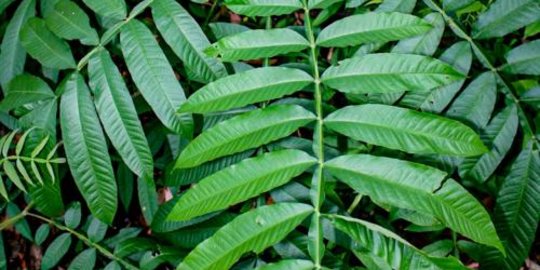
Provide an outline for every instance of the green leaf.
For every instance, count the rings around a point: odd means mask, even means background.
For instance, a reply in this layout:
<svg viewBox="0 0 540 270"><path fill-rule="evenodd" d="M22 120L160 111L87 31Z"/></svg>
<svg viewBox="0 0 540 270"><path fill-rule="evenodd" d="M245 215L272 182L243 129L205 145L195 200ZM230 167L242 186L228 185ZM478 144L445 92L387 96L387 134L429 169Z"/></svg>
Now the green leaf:
<svg viewBox="0 0 540 270"><path fill-rule="evenodd" d="M251 104L268 100L275 99L291 94L305 87L311 83L313 79L310 75L303 71L296 69L281 67L264 67L246 71L220 79L205 86L194 93L179 109L180 112L206 113L226 110L245 106Z"/></svg>
<svg viewBox="0 0 540 270"><path fill-rule="evenodd" d="M48 224L43 224L36 230L35 237L35 244L39 246L40 245L46 240L50 232L50 225Z"/></svg>
<svg viewBox="0 0 540 270"><path fill-rule="evenodd" d="M482 264L486 269L491 268L503 269L507 270L520 268L527 257L530 249L534 241L540 216L540 202L537 197L540 192L540 158L538 150L532 150L532 144L528 144L522 151L514 162L507 177L504 180L497 196L497 200L494 212L494 220L500 235L505 244L507 255L506 257L498 252L493 250L483 256Z"/></svg>
<svg viewBox="0 0 540 270"><path fill-rule="evenodd" d="M121 203L124 207L125 212L129 212L130 207L133 196L134 188L134 184L135 180L133 174L129 169L124 163L120 163L117 168L116 177L118 181L118 189L123 192L119 192L119 198Z"/></svg>
<svg viewBox="0 0 540 270"><path fill-rule="evenodd" d="M459 167L459 175L464 179L472 179L478 182L485 182L497 168L504 158L511 147L516 134L519 122L516 108L512 106L507 108L494 117L489 124L481 133L481 138L489 148L491 150L479 157L466 158Z"/></svg>
<svg viewBox="0 0 540 270"><path fill-rule="evenodd" d="M301 107L297 105L276 105L252 111L222 122L207 130L191 142L179 156L176 162L176 168L184 168L193 167L208 161L224 156L232 154L263 145L267 143L289 135L300 127L304 126L315 119L315 115Z"/></svg>
<svg viewBox="0 0 540 270"><path fill-rule="evenodd" d="M185 99L185 95L168 61L156 40L150 30L142 23L136 20L132 20L122 28L120 39L122 51L126 61L127 66L138 89L164 125L173 131L181 133L183 129L190 125L190 117L183 116L176 113L176 110Z"/></svg>
<svg viewBox="0 0 540 270"><path fill-rule="evenodd" d="M305 49L309 46L309 42L302 36L298 33L290 29L285 28L283 29L257 30L245 31L234 35L225 37L220 40L204 51L211 56L219 57L222 61L233 62L240 60L250 60L254 59L267 58L292 52L297 52Z"/></svg>
<svg viewBox="0 0 540 270"><path fill-rule="evenodd" d="M406 209L414 210L434 217L451 229L477 242L495 247L504 252L504 250L493 225L487 212L477 200L454 180L446 178L446 173L422 164L414 163L390 158L367 155L346 155L326 162L325 167L330 173L353 188L361 194L368 195L375 201Z"/></svg>
<svg viewBox="0 0 540 270"><path fill-rule="evenodd" d="M96 251L94 248L90 248L85 250L79 254L73 259L69 265L68 270L79 270L90 269L94 269L94 268L96 261Z"/></svg>
<svg viewBox="0 0 540 270"><path fill-rule="evenodd" d="M230 167L224 169L202 180L180 197L171 213L169 215L168 219L181 221L191 219L211 212L228 208L230 206L246 200L284 184L294 177L297 176L316 163L316 159L299 150L283 150L269 153L245 160Z"/></svg>
<svg viewBox="0 0 540 270"><path fill-rule="evenodd" d="M141 210L146 222L149 224L151 224L158 210L158 195L156 191L156 186L153 179L152 175L145 174L137 179L137 186L139 203Z"/></svg>
<svg viewBox="0 0 540 270"><path fill-rule="evenodd" d="M210 43L202 30L198 24L184 8L174 0L156 0L152 5L152 14L158 29L164 39L183 62L184 66L203 79L202 82L207 83L228 75L224 65L217 60L206 55L203 50L210 46Z"/></svg>
<svg viewBox="0 0 540 270"><path fill-rule="evenodd" d="M6 159L3 163L3 168L4 172L11 182L17 186L17 188L26 193L27 191L20 178L15 168L11 162L7 160Z"/></svg>
<svg viewBox="0 0 540 270"><path fill-rule="evenodd" d="M287 269L304 270L310 270L314 268L314 266L313 262L308 260L294 259L286 259L281 261L274 263L267 264L257 268L255 269L260 270L283 270Z"/></svg>
<svg viewBox="0 0 540 270"><path fill-rule="evenodd" d="M225 4L229 9L238 14L254 17L255 16L267 16L282 15L289 14L299 9L304 8L299 0L225 0Z"/></svg>
<svg viewBox="0 0 540 270"><path fill-rule="evenodd" d="M23 73L24 67L26 60L26 53L19 39L21 29L28 19L35 15L35 0L23 0L20 4L7 25L0 47L0 71L0 85L4 91L4 95L8 84L15 76Z"/></svg>
<svg viewBox="0 0 540 270"><path fill-rule="evenodd" d="M465 81L465 79L461 79L450 84L438 87L428 92L409 92L401 99L399 104L402 105L414 108L418 108L426 112L441 113L448 105L452 100L456 94L461 88ZM468 74L470 68L472 63L472 54L469 42L463 41L455 44L443 52L439 59L453 66L455 70L456 70L463 74Z"/></svg>
<svg viewBox="0 0 540 270"><path fill-rule="evenodd" d="M51 31L47 29L45 22L41 19L37 18L30 18L20 32L20 40L22 45L31 56L40 62L43 66L51 68L62 69L75 68L76 64L71 52L71 50L67 42L62 40L54 35Z"/></svg>
<svg viewBox="0 0 540 270"><path fill-rule="evenodd" d="M407 13L411 13L416 5L417 0L385 0L374 10L377 12L394 12Z"/></svg>
<svg viewBox="0 0 540 270"><path fill-rule="evenodd" d="M45 16L45 21L48 27L53 33L62 38L69 40L79 39L83 45L96 45L100 42L97 33L90 25L89 19L85 12L76 4L69 0L60 0L55 4L54 9Z"/></svg>
<svg viewBox="0 0 540 270"><path fill-rule="evenodd" d="M321 78L323 84L347 93L391 93L407 91L427 91L437 87L447 85L455 81L462 79L464 76L449 65L439 60L426 56L402 54L384 53L378 54L370 54L345 60L341 62L336 66L332 66L325 71Z"/></svg>
<svg viewBox="0 0 540 270"><path fill-rule="evenodd" d="M98 120L89 90L80 74L74 72L63 84L64 91L61 99L60 110L62 136L64 140L66 154L71 172L77 185L89 207L92 214L107 224L111 224L117 208L117 188L105 137Z"/></svg>
<svg viewBox="0 0 540 270"><path fill-rule="evenodd" d="M323 9L323 10L335 4L343 2L343 0L309 0L308 7L310 9Z"/></svg>
<svg viewBox="0 0 540 270"><path fill-rule="evenodd" d="M331 114L324 120L326 127L357 140L389 148L417 154L426 154L433 153L445 155L466 156L472 156L479 155L487 151L479 137L472 129L456 121L431 114L419 112L407 109L384 105L368 104L367 105L353 106L346 107Z"/></svg>
<svg viewBox="0 0 540 270"><path fill-rule="evenodd" d="M126 3L122 0L83 0L84 3L91 9L102 16L112 18L119 20L126 18L127 11L126 8Z"/></svg>
<svg viewBox="0 0 540 270"><path fill-rule="evenodd" d="M94 217L91 217L87 230L87 234L89 239L93 242L97 243L102 241L105 237L105 235L107 231L107 225L102 222L98 219Z"/></svg>
<svg viewBox="0 0 540 270"><path fill-rule="evenodd" d="M375 264L381 269L438 269L442 270L447 269L469 269L461 264L459 260L453 257L439 257L431 256L425 252L418 249L395 233L375 224L365 221L348 217L334 215L332 218L332 223L338 230L342 231L351 237L355 241L353 251L361 260L366 256L370 257Z"/></svg>
<svg viewBox="0 0 540 270"><path fill-rule="evenodd" d="M19 75L13 79L5 90L6 95L0 104L0 109L3 110L8 111L26 104L48 99L54 99L55 95L47 84L41 79L32 75L26 74Z"/></svg>
<svg viewBox="0 0 540 270"><path fill-rule="evenodd" d="M63 233L54 240L47 248L41 262L41 269L46 270L51 269L56 266L59 262L64 256L70 248L72 239L70 233Z"/></svg>
<svg viewBox="0 0 540 270"><path fill-rule="evenodd" d="M474 0L444 0L442 1L444 10L450 12L458 10L466 7L474 3L476 1Z"/></svg>
<svg viewBox="0 0 540 270"><path fill-rule="evenodd" d="M2 15L5 10L6 9L16 0L0 0L0 15ZM4 264L4 268L2 268L1 263L0 264L0 269L5 269L5 265ZM0 253L3 254L3 253L4 252ZM1 238L0 240L1 242ZM1 260L1 256L0 258Z"/></svg>
<svg viewBox="0 0 540 270"><path fill-rule="evenodd" d="M273 245L282 239L305 219L313 211L312 207L304 204L292 203L284 203L268 206L264 206L248 212L239 216L216 232L213 236L200 244L187 256L177 268L177 270L182 270L195 269L199 270L212 269L227 269L233 265L244 253L251 251L256 253L260 253L269 246Z"/></svg>
<svg viewBox="0 0 540 270"><path fill-rule="evenodd" d="M506 56L507 64L503 67L503 71L514 74L536 75L540 75L540 40L535 40L519 46L511 50Z"/></svg>
<svg viewBox="0 0 540 270"><path fill-rule="evenodd" d="M69 207L64 215L64 222L68 228L75 229L80 225L82 213L81 215L81 206L79 202L74 202Z"/></svg>
<svg viewBox="0 0 540 270"><path fill-rule="evenodd" d="M208 25L212 32L212 33L217 40L224 38L224 37L233 35L246 31L251 30L248 27L240 24L221 22L215 22Z"/></svg>
<svg viewBox="0 0 540 270"><path fill-rule="evenodd" d="M497 94L497 83L495 75L491 72L485 72L479 76L467 86L467 87L456 99L447 110L446 116L466 123L478 130L484 128L488 123L495 106Z"/></svg>
<svg viewBox="0 0 540 270"><path fill-rule="evenodd" d="M473 27L473 37L477 39L483 39L495 37L500 37L534 22L540 20L540 3L536 0L497 0L492 4L490 5L487 11L481 13Z"/></svg>
<svg viewBox="0 0 540 270"><path fill-rule="evenodd" d="M396 13L368 13L349 16L332 23L321 31L317 38L317 45L324 47L342 47L359 45L366 43L385 42L397 40L414 36L427 32L432 28L431 24L415 16L394 12Z"/></svg>
<svg viewBox="0 0 540 270"><path fill-rule="evenodd" d="M438 13L430 13L423 18L426 22L430 23L433 27L427 32L421 35L419 35L402 40L399 41L393 48L391 52L394 53L403 53L418 54L423 55L430 56L434 54L438 47L444 32L445 26L445 22L443 17Z"/></svg>
<svg viewBox="0 0 540 270"><path fill-rule="evenodd" d="M107 135L127 166L138 175L142 175L146 172L153 172L153 164L152 155L144 132L128 89L124 82L121 74L106 50L102 50L90 59L88 69L90 80L90 86L94 93L94 100L97 111Z"/></svg>

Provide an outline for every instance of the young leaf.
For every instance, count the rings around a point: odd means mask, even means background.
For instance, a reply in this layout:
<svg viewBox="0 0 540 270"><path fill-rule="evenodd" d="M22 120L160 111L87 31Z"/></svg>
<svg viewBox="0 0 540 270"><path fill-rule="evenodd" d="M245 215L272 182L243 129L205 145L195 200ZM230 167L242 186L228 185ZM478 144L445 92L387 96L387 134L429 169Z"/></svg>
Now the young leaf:
<svg viewBox="0 0 540 270"><path fill-rule="evenodd" d="M407 91L427 91L440 86L447 85L455 81L462 79L464 76L449 65L439 60L424 56L416 55L385 53L371 54L342 61L336 66L332 66L325 71L321 78L323 84L347 93L391 93Z"/></svg>
<svg viewBox="0 0 540 270"><path fill-rule="evenodd" d="M317 45L324 47L342 47L359 45L366 43L385 42L397 40L418 35L428 31L433 27L429 23L415 16L394 12L396 13L368 13L350 16L344 18L333 23L322 30L317 38Z"/></svg>
<svg viewBox="0 0 540 270"><path fill-rule="evenodd" d="M249 112L219 123L206 131L192 141L179 156L176 162L176 168L184 168L193 167L208 161L224 156L236 153L259 146L286 136L315 119L315 115L301 107L297 105L275 105Z"/></svg>
<svg viewBox="0 0 540 270"><path fill-rule="evenodd" d="M89 207L93 215L108 224L112 223L117 207L117 188L105 138L97 117L90 94L89 90L80 74L74 73L63 83L64 92L61 99L60 110L62 137L63 136L66 154L71 172L77 185Z"/></svg>
<svg viewBox="0 0 540 270"><path fill-rule="evenodd" d="M330 173L362 194L368 195L375 201L406 209L413 210L433 216L448 227L477 242L492 246L504 252L504 250L493 225L487 212L477 200L455 181L451 179L446 179L446 173L425 165L383 157L379 157L368 155L346 155L326 162L325 167Z"/></svg>
<svg viewBox="0 0 540 270"><path fill-rule="evenodd" d="M6 94L4 99L0 103L0 109L3 110L8 111L26 104L48 99L54 99L55 95L47 84L41 79L32 75L27 74L17 75L9 84L8 87L4 89Z"/></svg>
<svg viewBox="0 0 540 270"><path fill-rule="evenodd" d="M69 0L60 0L55 4L54 9L45 16L45 21L49 29L58 36L68 40L72 40L76 39L80 40L82 44L89 45L96 45L100 42L96 31L90 26L89 19L85 12L76 4Z"/></svg>
<svg viewBox="0 0 540 270"><path fill-rule="evenodd" d="M23 0L19 5L8 24L5 30L5 33L0 46L0 71L0 84L5 94L8 83L17 75L22 74L26 60L26 53L19 39L21 29L28 19L35 15L35 0Z"/></svg>
<svg viewBox="0 0 540 270"><path fill-rule="evenodd" d="M142 23L136 20L132 20L122 28L120 38L122 51L126 61L127 66L138 89L164 125L173 131L180 133L190 125L190 117L183 116L176 113L176 110L185 99L185 95L167 59L153 35L147 27Z"/></svg>
<svg viewBox="0 0 540 270"><path fill-rule="evenodd" d="M64 256L70 248L72 239L70 233L63 233L54 240L47 248L44 255L41 261L41 269L46 270L51 269L56 266L59 262Z"/></svg>
<svg viewBox="0 0 540 270"><path fill-rule="evenodd" d="M538 151L532 149L532 145L528 144L522 151L514 162L507 177L504 180L497 196L497 200L495 208L494 220L503 241L504 241L507 252L507 257L494 249L484 256L485 262L481 263L488 268L495 268L508 270L513 269L519 269L527 257L530 249L535 237L540 216L540 202L537 197L540 192L540 157Z"/></svg>
<svg viewBox="0 0 540 270"><path fill-rule="evenodd" d="M517 130L519 122L516 108L513 106L507 108L494 117L486 128L481 133L481 138L491 150L479 157L466 158L459 167L459 175L464 179L471 179L480 182L485 182L497 168L500 163L510 149L514 140Z"/></svg>
<svg viewBox="0 0 540 270"><path fill-rule="evenodd" d="M217 60L206 55L203 50L210 46L210 43L202 30L198 24L184 8L174 0L156 0L152 5L152 14L158 29L167 43L179 57L187 68L203 79L202 81L207 83L228 75L224 65Z"/></svg>
<svg viewBox="0 0 540 270"><path fill-rule="evenodd" d="M122 0L82 0L86 5L95 12L105 17L121 20L125 18L127 13L126 8L126 3Z"/></svg>
<svg viewBox="0 0 540 270"><path fill-rule="evenodd" d="M248 159L218 172L202 180L195 186L182 195L169 215L169 220L187 220L215 211L228 208L230 206L256 196L262 193L284 184L294 177L300 174L312 165L316 163L316 159L299 150L283 150L281 151L271 152L263 155Z"/></svg>
<svg viewBox="0 0 540 270"><path fill-rule="evenodd" d="M485 72L472 81L450 106L446 114L449 117L469 124L469 125L477 130L484 128L488 123L495 106L497 94L497 83L495 75L491 72Z"/></svg>
<svg viewBox="0 0 540 270"><path fill-rule="evenodd" d="M411 244L394 233L378 225L361 220L347 217L334 215L332 218L332 223L338 230L342 231L351 237L355 243L353 252L362 260L367 256L371 257L379 269L437 269L441 270L448 269L468 269L459 262L460 261L453 257L448 258L431 256L423 251L416 248Z"/></svg>
<svg viewBox="0 0 540 270"><path fill-rule="evenodd" d="M540 75L540 40L535 40L519 46L511 50L506 56L507 64L503 67L503 71L515 74L536 75Z"/></svg>
<svg viewBox="0 0 540 270"><path fill-rule="evenodd" d="M303 8L300 0L225 0L225 4L228 8L234 12L242 15L251 16L267 16L282 15L289 14L299 9Z"/></svg>
<svg viewBox="0 0 540 270"><path fill-rule="evenodd" d="M40 62L43 66L51 68L62 69L74 68L76 64L71 52L71 50L68 43L55 36L51 31L47 29L45 22L41 19L37 18L30 18L20 32L20 40L22 45L31 56Z"/></svg>
<svg viewBox="0 0 540 270"><path fill-rule="evenodd" d="M349 106L330 114L324 121L326 127L357 140L389 148L417 154L427 154L431 153L460 156L475 156L488 151L477 134L470 128L456 121L435 115L386 105L367 104L358 106Z"/></svg>
<svg viewBox="0 0 540 270"><path fill-rule="evenodd" d="M94 92L96 108L106 133L127 166L138 175L142 175L146 172L153 172L153 164L152 155L149 148L147 140L140 122L132 99L120 73L107 51L103 49L90 59L88 69L90 80L90 86Z"/></svg>
<svg viewBox="0 0 540 270"><path fill-rule="evenodd" d="M290 29L255 30L245 31L235 35L225 37L204 51L211 56L218 57L223 61L230 62L234 62L240 60L248 60L266 58L288 53L301 51L309 47L309 43L306 39L296 32Z"/></svg>
<svg viewBox="0 0 540 270"><path fill-rule="evenodd" d="M265 67L263 68L253 69L229 76L208 84L193 94L179 109L180 112L206 113L226 110L236 108L263 101L279 98L283 96L291 94L305 87L314 80L310 75L303 71L296 69L281 67Z"/></svg>
<svg viewBox="0 0 540 270"><path fill-rule="evenodd" d="M267 247L276 243L282 239L304 220L312 211L312 207L308 205L296 203L283 203L269 206L264 206L241 215L228 224L224 226L219 230L210 238L198 245L192 252L188 254L177 268L177 270L186 270L191 269L195 270L216 269L218 268L227 269L231 266L245 253L251 251L258 253L262 252Z"/></svg>
<svg viewBox="0 0 540 270"><path fill-rule="evenodd" d="M500 37L536 21L540 20L540 3L536 0L496 0L489 7L487 11L481 13L473 27L473 37L477 39L484 39L494 37Z"/></svg>

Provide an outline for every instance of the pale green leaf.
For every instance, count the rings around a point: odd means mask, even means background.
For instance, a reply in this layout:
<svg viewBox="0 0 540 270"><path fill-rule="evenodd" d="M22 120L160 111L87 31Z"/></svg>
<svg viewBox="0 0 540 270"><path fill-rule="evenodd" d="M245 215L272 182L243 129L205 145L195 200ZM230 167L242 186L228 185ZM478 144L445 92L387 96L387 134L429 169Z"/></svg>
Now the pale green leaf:
<svg viewBox="0 0 540 270"><path fill-rule="evenodd" d="M394 12L396 13L368 13L350 16L337 21L323 29L317 38L317 45L324 47L341 47L352 46L366 43L385 42L397 40L418 35L428 31L433 27L429 23L415 16Z"/></svg>
<svg viewBox="0 0 540 270"><path fill-rule="evenodd" d="M423 55L430 56L434 54L438 47L444 32L445 26L445 22L443 17L438 13L430 13L423 18L426 22L430 23L433 27L426 33L405 39L401 40L392 48L391 52L396 53L405 53L418 54Z"/></svg>
<svg viewBox="0 0 540 270"><path fill-rule="evenodd" d="M183 116L176 113L176 110L185 99L185 95L181 86L176 78L173 70L151 31L142 23L136 20L132 20L122 28L120 39L122 51L133 80L145 99L165 126L178 133L182 133L182 130L190 127L190 116Z"/></svg>
<svg viewBox="0 0 540 270"><path fill-rule="evenodd" d="M94 94L94 100L99 117L107 134L113 145L117 150L127 166L138 175L153 171L153 164L152 155L144 132L128 89L124 82L121 74L107 51L103 49L90 59L88 69L90 80L89 82Z"/></svg>
<svg viewBox="0 0 540 270"><path fill-rule="evenodd" d="M77 270L94 269L94 268L96 261L96 249L92 248L83 251L76 256L71 262L68 267L68 270Z"/></svg>
<svg viewBox="0 0 540 270"><path fill-rule="evenodd" d="M447 85L464 77L462 74L455 70L452 66L441 61L427 56L403 54L385 53L378 54L370 54L345 60L341 62L336 66L332 66L325 71L321 78L323 84L347 93L391 93L407 91L427 91L437 87Z"/></svg>
<svg viewBox="0 0 540 270"><path fill-rule="evenodd" d="M0 104L0 109L8 111L26 104L48 99L53 99L55 96L50 87L41 79L32 75L27 74L23 74L15 77L9 84L5 91L6 95Z"/></svg>
<svg viewBox="0 0 540 270"><path fill-rule="evenodd" d="M224 65L217 60L206 55L203 50L210 46L210 43L202 30L198 24L184 8L180 4L173 0L156 0L152 5L152 14L158 29L164 39L183 62L186 68L194 72L198 76L202 78L202 82L207 83L228 75Z"/></svg>
<svg viewBox="0 0 540 270"><path fill-rule="evenodd" d="M314 114L297 105L276 105L252 111L222 122L207 130L193 140L184 150L180 155L176 162L176 168L184 168L193 167L208 161L224 156L236 153L262 145L289 135L301 127L316 119Z"/></svg>
<svg viewBox="0 0 540 270"><path fill-rule="evenodd" d="M230 23L222 22L215 22L209 24L209 28L210 28L214 36L217 40L219 40L227 36L235 35L236 34L246 31L251 30L248 27L241 24Z"/></svg>
<svg viewBox="0 0 540 270"><path fill-rule="evenodd" d="M347 217L335 215L331 217L333 225L339 230L344 232L352 238L354 242L353 252L362 260L365 256L369 256L376 265L377 263L380 269L396 269L400 270L413 269L426 269L440 270L451 269L456 270L461 269L463 270L468 269L459 262L459 260L453 257L438 257L432 256L423 251L418 249L408 242L396 234L378 225L361 220Z"/></svg>
<svg viewBox="0 0 540 270"><path fill-rule="evenodd" d="M433 153L445 155L466 156L472 156L479 155L487 151L479 137L473 130L457 121L441 117L436 115L392 106L371 104L356 106L349 106L330 114L324 121L326 127L355 139L372 144L416 154L426 154Z"/></svg>
<svg viewBox="0 0 540 270"><path fill-rule="evenodd" d="M124 19L127 13L126 8L126 3L122 0L83 0L84 3L91 9L102 16L112 18L119 20Z"/></svg>
<svg viewBox="0 0 540 270"><path fill-rule="evenodd" d="M217 57L223 61L230 62L234 62L240 60L246 60L266 58L303 50L309 47L309 42L298 33L290 29L282 29L258 30L245 31L234 35L225 37L212 45L204 51L208 54Z"/></svg>
<svg viewBox="0 0 540 270"><path fill-rule="evenodd" d="M420 212L431 215L450 228L477 242L495 247L500 250L504 250L493 225L487 212L477 200L454 180L446 178L446 173L422 164L414 163L390 158L367 155L345 155L332 160L325 163L325 167L330 173L346 183L358 192L370 196L374 201Z"/></svg>
<svg viewBox="0 0 540 270"><path fill-rule="evenodd" d="M445 116L467 123L478 131L486 126L490 119L495 106L497 94L497 83L495 75L491 72L485 72L472 81L467 87L454 101L448 109Z"/></svg>
<svg viewBox="0 0 540 270"><path fill-rule="evenodd" d="M503 67L503 71L515 74L536 75L540 75L540 40L535 40L519 46L511 50L506 56L507 64Z"/></svg>
<svg viewBox="0 0 540 270"><path fill-rule="evenodd" d="M177 270L183 270L228 269L245 253L251 251L258 253L281 240L305 219L313 210L311 206L303 204L293 203L283 203L269 206L264 206L241 215L228 224L224 226L211 237L197 246L182 262L177 268Z"/></svg>
<svg viewBox="0 0 540 270"><path fill-rule="evenodd" d="M477 39L483 39L495 37L500 37L534 22L540 20L540 2L536 0L495 0L489 7L487 11L481 13L473 27L473 37Z"/></svg>
<svg viewBox="0 0 540 270"><path fill-rule="evenodd" d="M9 82L17 75L22 74L26 60L26 53L19 39L21 29L29 18L34 16L35 12L35 0L24 0L19 5L8 24L5 30L5 33L0 46L0 71L0 84L5 94L6 92L6 88Z"/></svg>
<svg viewBox="0 0 540 270"><path fill-rule="evenodd" d="M250 70L229 76L208 84L196 92L180 107L179 111L184 112L205 113L226 110L245 106L251 104L268 100L275 99L291 94L302 89L311 83L313 79L310 75L303 71L296 69L281 67L264 67Z"/></svg>
<svg viewBox="0 0 540 270"><path fill-rule="evenodd" d="M488 147L490 151L479 157L466 158L459 167L459 174L463 179L474 180L478 182L485 182L497 168L504 158L511 147L516 134L519 122L516 108L512 106L507 108L494 117L489 124L481 133L481 137Z"/></svg>
<svg viewBox="0 0 540 270"><path fill-rule="evenodd" d="M43 66L51 68L62 69L74 68L76 64L71 52L71 50L67 42L62 40L54 35L47 27L44 21L38 18L30 18L20 32L20 40L22 45L31 56L40 62Z"/></svg>
<svg viewBox="0 0 540 270"><path fill-rule="evenodd" d="M228 208L230 206L256 196L262 193L284 184L294 177L300 174L312 165L316 163L316 159L299 150L284 150L269 153L248 159L224 169L210 176L203 179L192 188L182 195L169 215L168 219L173 220L188 220L211 212Z"/></svg>
<svg viewBox="0 0 540 270"><path fill-rule="evenodd" d="M45 252L41 261L41 269L46 270L51 269L56 266L68 251L71 245L72 239L70 233L63 233L54 240L47 248Z"/></svg>
<svg viewBox="0 0 540 270"><path fill-rule="evenodd" d="M74 179L93 215L106 223L111 224L117 209L117 188L105 137L101 128L88 88L81 75L74 72L63 85L64 91L61 99L60 112L62 135L69 166Z"/></svg>
<svg viewBox="0 0 540 270"><path fill-rule="evenodd" d="M76 4L69 0L61 0L55 4L54 9L45 16L45 21L47 26L52 32L58 36L68 40L72 40L76 39L80 40L82 44L89 45L96 45L100 42L96 31L90 25L89 19L85 12Z"/></svg>
<svg viewBox="0 0 540 270"><path fill-rule="evenodd" d="M234 12L242 15L251 16L265 16L282 15L289 14L299 9L303 8L300 0L225 0L225 4L228 8Z"/></svg>

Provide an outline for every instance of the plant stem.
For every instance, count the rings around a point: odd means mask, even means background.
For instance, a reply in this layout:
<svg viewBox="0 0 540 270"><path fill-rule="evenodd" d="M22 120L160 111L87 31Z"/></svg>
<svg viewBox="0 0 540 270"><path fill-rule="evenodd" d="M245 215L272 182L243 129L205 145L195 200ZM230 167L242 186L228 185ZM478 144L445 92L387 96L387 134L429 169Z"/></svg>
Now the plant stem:
<svg viewBox="0 0 540 270"><path fill-rule="evenodd" d="M123 265L127 269L139 269L130 263L119 257L118 257L107 249L99 244L94 242L84 235L68 227L62 225L48 218L41 216L37 214L26 212L25 215L28 216L33 217L40 220L50 224L60 230L65 231L73 235L83 241L86 245L95 249L102 254L110 259L118 262Z"/></svg>
<svg viewBox="0 0 540 270"><path fill-rule="evenodd" d="M324 196L324 180L323 176L324 162L324 149L322 99L322 90L320 84L320 75L317 58L317 48L308 8L306 0L303 0L304 8L304 22L307 36L310 43L310 59L314 81L314 91L315 109L317 118L313 141L313 148L318 159L317 167L314 173L310 194L314 210L309 236L311 242L313 259L316 269L321 269L322 253L324 246L322 233L321 216L320 208L322 204Z"/></svg>
<svg viewBox="0 0 540 270"><path fill-rule="evenodd" d="M520 101L514 93L516 92L513 86L501 75L499 71L476 43L470 35L465 32L447 13L432 0L424 0L428 6L442 15L444 19L449 26L455 33L458 36L465 40L469 43L480 62L484 65L492 72L493 72L498 79L504 86L500 91L506 96L516 105L519 119L525 136L524 144L527 144L529 140L532 140L537 149L540 149L540 145L534 133L531 125L523 109L520 104Z"/></svg>

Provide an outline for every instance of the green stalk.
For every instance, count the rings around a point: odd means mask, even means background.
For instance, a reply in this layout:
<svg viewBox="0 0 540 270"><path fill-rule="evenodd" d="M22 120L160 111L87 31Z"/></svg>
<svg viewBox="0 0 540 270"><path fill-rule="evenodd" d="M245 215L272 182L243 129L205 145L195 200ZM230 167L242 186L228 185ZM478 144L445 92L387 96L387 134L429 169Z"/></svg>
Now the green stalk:
<svg viewBox="0 0 540 270"><path fill-rule="evenodd" d="M480 48L469 34L468 34L448 14L432 0L425 0L428 5L434 10L441 14L446 22L455 33L455 34L469 43L481 63L482 63L492 72L495 74L498 79L504 86L500 91L516 105L519 119L522 128L525 135L524 144L527 144L529 140L532 140L537 149L540 149L540 145L534 133L531 125L523 109L520 104L520 101L514 93L516 92L513 86L501 75L499 71Z"/></svg>
<svg viewBox="0 0 540 270"><path fill-rule="evenodd" d="M127 269L140 269L135 266L121 258L117 256L104 247L99 244L94 242L84 235L68 227L62 225L56 222L55 221L39 215L27 212L22 212L27 216L33 217L40 220L50 224L62 231L65 231L73 235L78 238L82 241L88 246L95 249L103 255L108 258L116 261L123 265Z"/></svg>
<svg viewBox="0 0 540 270"><path fill-rule="evenodd" d="M324 148L322 100L322 91L320 83L320 75L317 58L317 48L308 8L307 1L303 0L304 8L304 18L306 34L310 43L310 59L314 80L314 91L315 109L317 118L313 143L313 148L318 159L318 163L312 183L310 194L314 210L312 221L310 228L309 236L310 245L312 248L312 255L315 266L315 269L321 269L322 254L319 251L324 249L321 220L321 215L320 208L322 204L324 196L324 181L323 177L324 161Z"/></svg>

